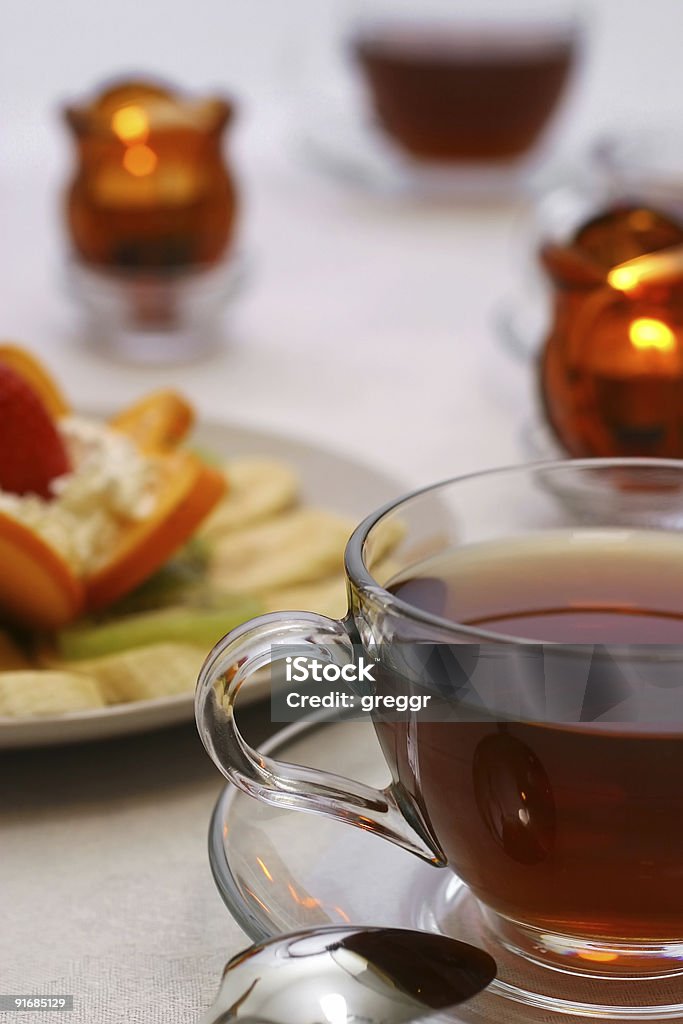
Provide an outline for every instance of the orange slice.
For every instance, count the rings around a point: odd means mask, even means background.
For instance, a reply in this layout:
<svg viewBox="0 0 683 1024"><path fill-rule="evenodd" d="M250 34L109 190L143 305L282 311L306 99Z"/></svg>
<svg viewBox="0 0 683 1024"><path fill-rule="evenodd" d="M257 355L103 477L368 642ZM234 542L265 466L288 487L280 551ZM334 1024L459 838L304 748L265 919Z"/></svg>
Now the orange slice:
<svg viewBox="0 0 683 1024"><path fill-rule="evenodd" d="M157 456L161 477L157 504L153 513L146 519L127 528L107 562L85 581L87 607L98 610L109 605L143 581L165 562L193 533L199 524L217 503L226 489L226 482L222 473L205 465L189 452L179 451Z"/></svg>
<svg viewBox="0 0 683 1024"><path fill-rule="evenodd" d="M39 360L26 350L16 345L6 343L0 345L0 361L11 367L14 371L22 376L40 398L48 411L55 419L67 415L71 411L69 404L51 375Z"/></svg>
<svg viewBox="0 0 683 1024"><path fill-rule="evenodd" d="M144 397L109 420L109 425L119 431L124 433L134 441L140 449L146 452L163 450L177 445L189 431L194 421L194 413L192 408L182 396L171 390L154 392Z"/></svg>
<svg viewBox="0 0 683 1024"><path fill-rule="evenodd" d="M84 597L83 586L64 559L37 534L16 520L0 512L0 607L12 620L40 628L57 628L74 619L82 609Z"/></svg>

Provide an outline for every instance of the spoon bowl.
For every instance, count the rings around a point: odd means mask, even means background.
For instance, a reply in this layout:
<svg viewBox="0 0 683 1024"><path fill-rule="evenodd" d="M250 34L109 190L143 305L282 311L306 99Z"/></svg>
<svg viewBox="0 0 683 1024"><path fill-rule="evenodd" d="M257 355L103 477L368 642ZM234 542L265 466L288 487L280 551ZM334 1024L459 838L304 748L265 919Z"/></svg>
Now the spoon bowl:
<svg viewBox="0 0 683 1024"><path fill-rule="evenodd" d="M462 1003L484 989L496 976L496 962L481 949L437 934L387 928L333 927L295 932L254 946L237 955L227 963L217 997L201 1024L225 1024L234 1020L246 1024L361 1024L403 1024Z"/></svg>

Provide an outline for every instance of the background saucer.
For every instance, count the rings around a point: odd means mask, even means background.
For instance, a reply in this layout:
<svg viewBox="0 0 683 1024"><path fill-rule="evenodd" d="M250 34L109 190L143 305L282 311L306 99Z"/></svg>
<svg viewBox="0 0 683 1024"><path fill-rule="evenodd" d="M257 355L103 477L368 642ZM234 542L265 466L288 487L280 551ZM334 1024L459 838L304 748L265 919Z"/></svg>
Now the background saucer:
<svg viewBox="0 0 683 1024"><path fill-rule="evenodd" d="M368 116L351 105L324 98L316 103L309 103L297 118L298 129L295 134L298 151L313 164L343 180L377 193L405 195L409 197L433 200L442 199L473 202L502 202L509 201L529 192L531 180L541 165L537 154L502 163L434 162L417 160L406 153Z"/></svg>

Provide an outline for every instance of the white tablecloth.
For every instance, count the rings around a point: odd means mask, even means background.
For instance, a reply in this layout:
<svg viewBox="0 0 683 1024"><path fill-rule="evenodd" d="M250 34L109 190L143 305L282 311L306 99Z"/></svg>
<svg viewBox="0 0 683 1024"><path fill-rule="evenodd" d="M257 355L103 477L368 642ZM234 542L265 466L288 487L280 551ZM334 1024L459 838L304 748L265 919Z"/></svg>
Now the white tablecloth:
<svg viewBox="0 0 683 1024"><path fill-rule="evenodd" d="M6 753L0 759L2 806L2 867L0 873L0 993L5 994L74 994L74 1013L64 1018L89 1024L123 1021L156 1024L190 1022L212 1001L224 962L249 943L226 911L212 882L206 851L209 817L222 782L207 757L192 725L122 741L49 750ZM264 711L245 709L243 729L256 744L270 728ZM18 1024L37 1020L34 1012L8 1014L7 1019Z"/></svg>

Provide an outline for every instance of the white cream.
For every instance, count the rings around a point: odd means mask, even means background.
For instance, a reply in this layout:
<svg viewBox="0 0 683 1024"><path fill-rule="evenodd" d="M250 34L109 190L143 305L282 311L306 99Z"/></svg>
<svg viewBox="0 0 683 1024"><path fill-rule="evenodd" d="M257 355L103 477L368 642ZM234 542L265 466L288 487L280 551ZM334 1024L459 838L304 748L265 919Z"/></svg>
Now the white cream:
<svg viewBox="0 0 683 1024"><path fill-rule="evenodd" d="M144 456L126 436L96 421L74 416L61 419L58 425L69 454L72 471L52 482L53 499L47 500L35 495L16 495L0 490L0 510L36 532L67 561L77 575L88 575L106 559L125 526L148 517L155 506L158 480L154 462Z"/></svg>

